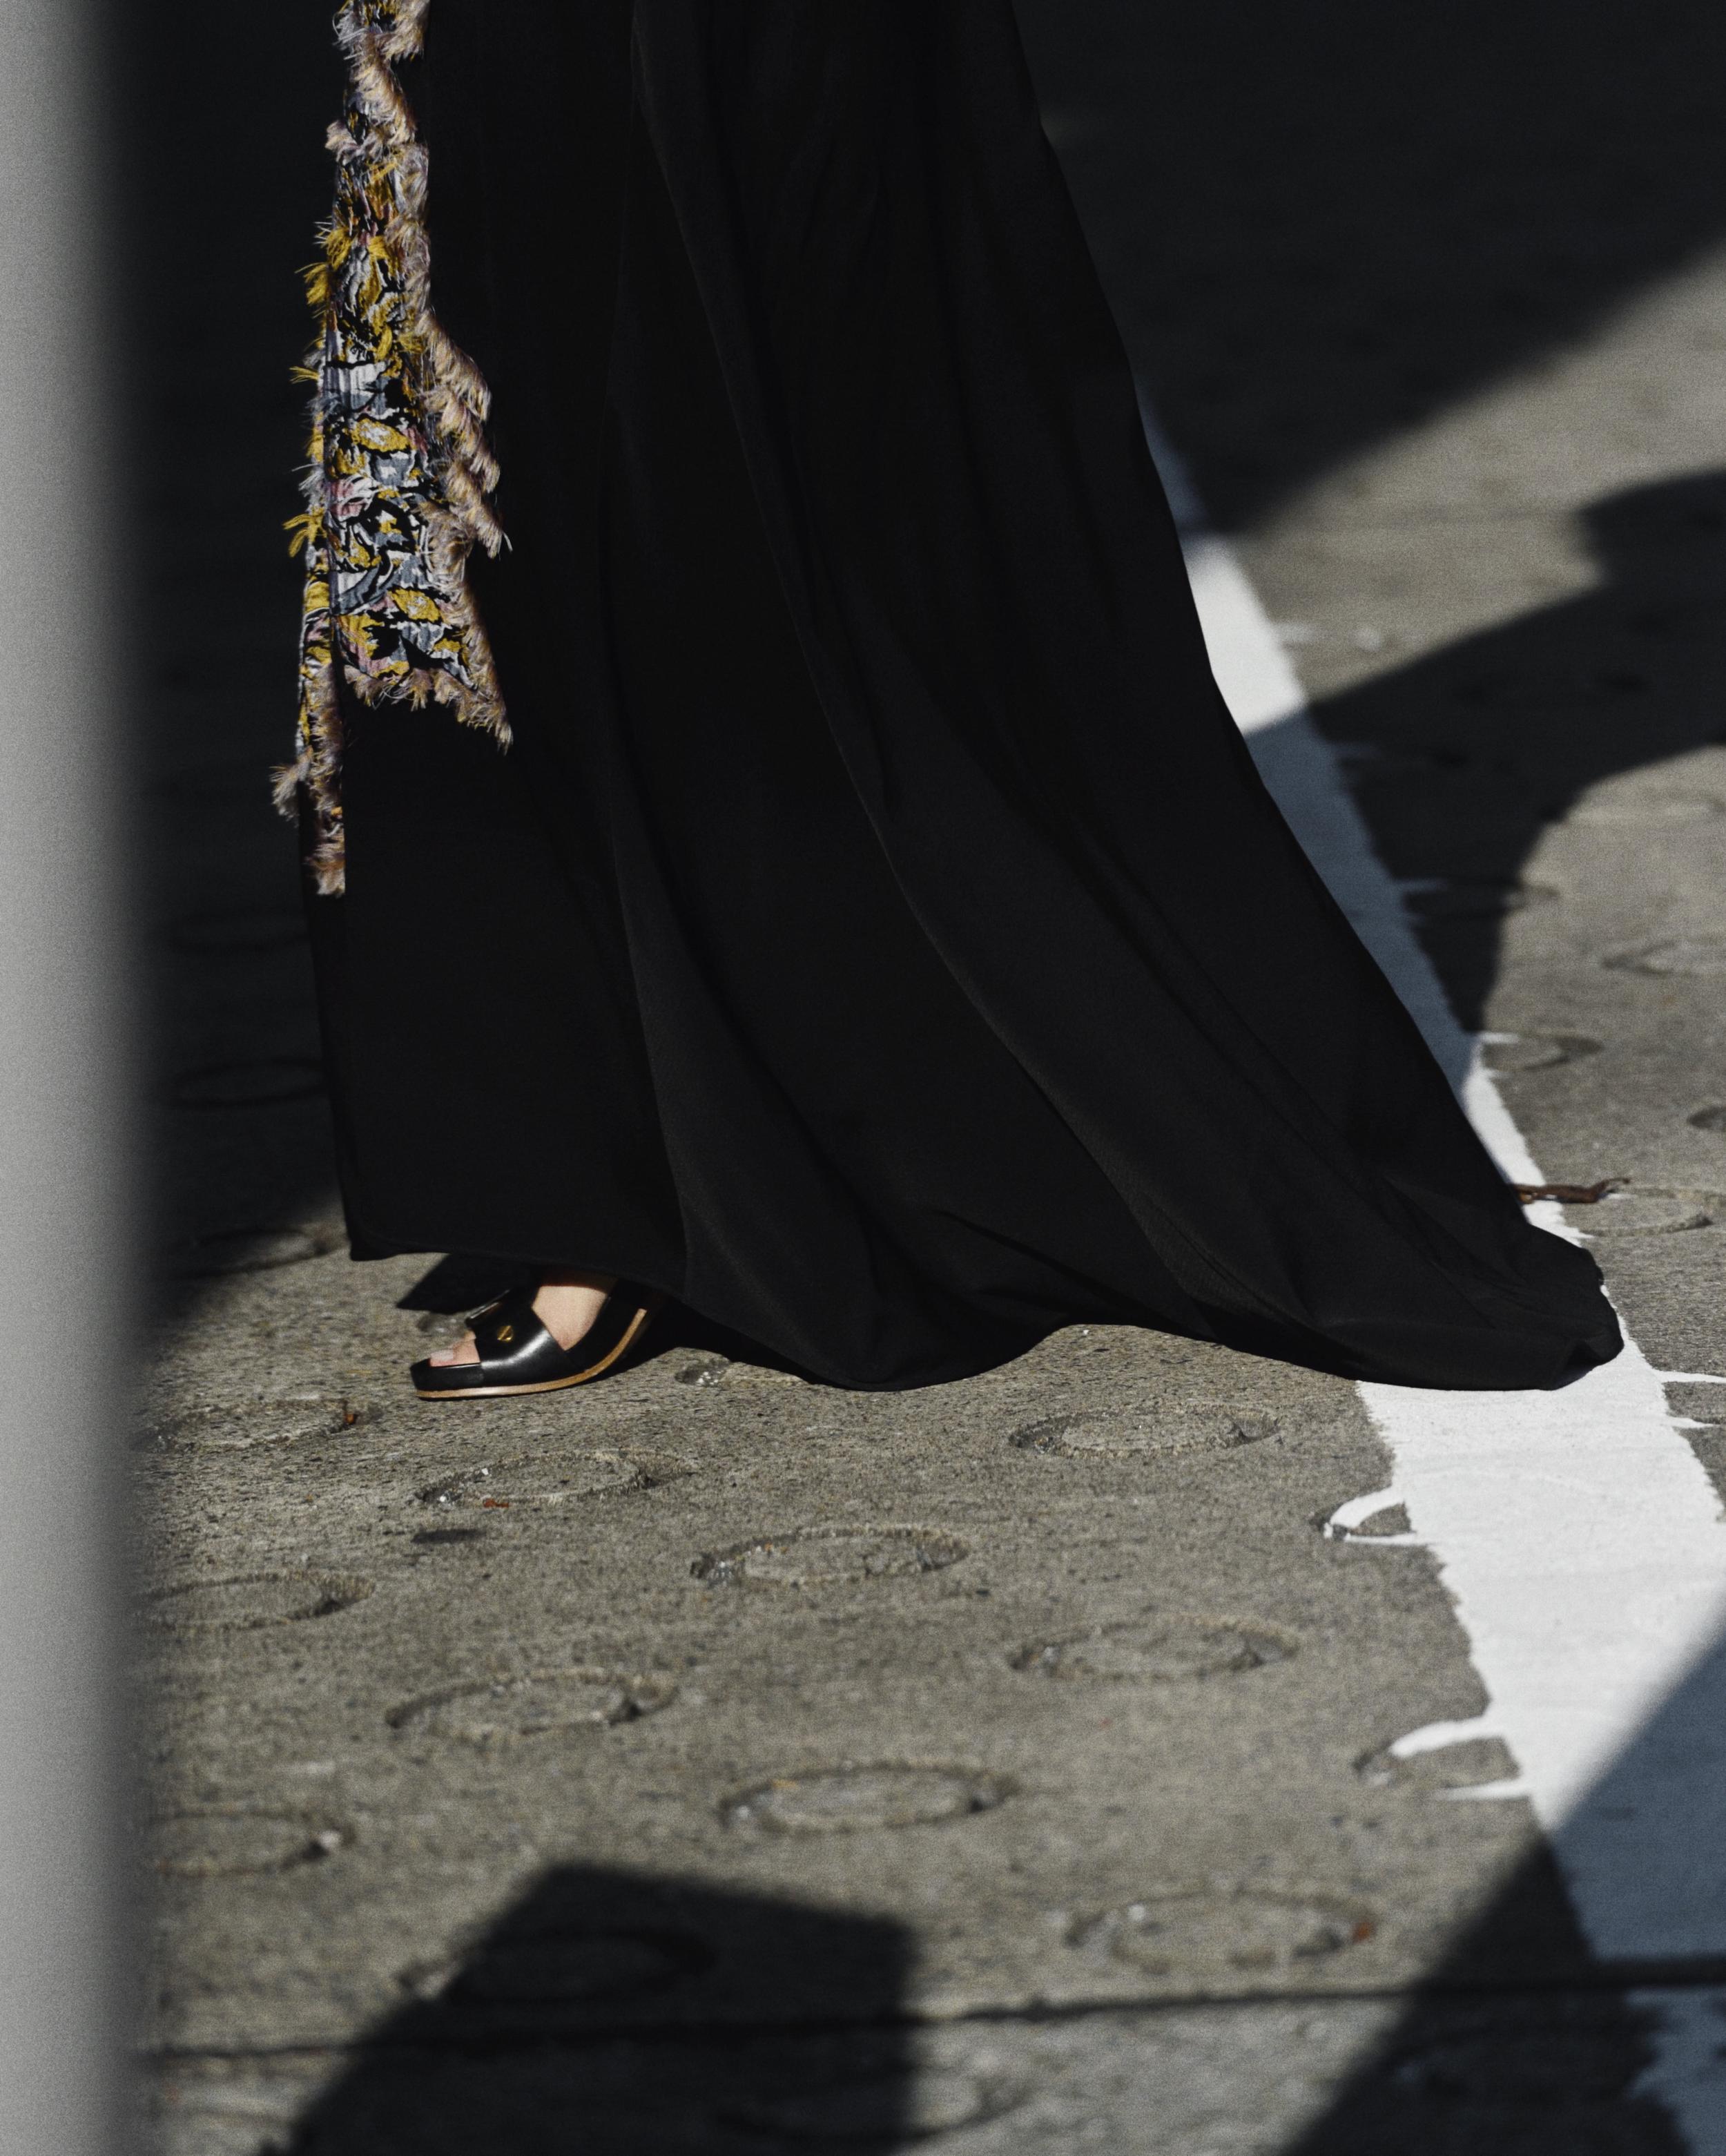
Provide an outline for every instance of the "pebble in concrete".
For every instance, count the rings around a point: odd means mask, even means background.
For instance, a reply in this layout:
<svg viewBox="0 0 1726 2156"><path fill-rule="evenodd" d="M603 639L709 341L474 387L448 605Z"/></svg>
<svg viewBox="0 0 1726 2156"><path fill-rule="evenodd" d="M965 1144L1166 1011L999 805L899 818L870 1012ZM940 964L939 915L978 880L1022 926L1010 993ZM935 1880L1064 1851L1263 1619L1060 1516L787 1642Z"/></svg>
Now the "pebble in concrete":
<svg viewBox="0 0 1726 2156"><path fill-rule="evenodd" d="M251 1630L332 1615L371 1594L372 1582L358 1577L302 1571L279 1571L187 1583L161 1589L144 1599L143 1614L154 1625L182 1632Z"/></svg>
<svg viewBox="0 0 1726 2156"><path fill-rule="evenodd" d="M927 1573L957 1564L969 1554L967 1546L956 1537L939 1529L900 1525L881 1527L821 1527L764 1537L724 1551L701 1554L691 1565L692 1576L709 1584L796 1587Z"/></svg>
<svg viewBox="0 0 1726 2156"><path fill-rule="evenodd" d="M443 1738L488 1748L540 1736L615 1727L663 1710L677 1696L673 1681L656 1676L627 1675L585 1666L503 1676L456 1686L403 1704L389 1712L389 1726L405 1733Z"/></svg>
<svg viewBox="0 0 1726 2156"><path fill-rule="evenodd" d="M693 1463L675 1456L654 1453L624 1455L607 1449L589 1452L551 1455L522 1455L453 1473L423 1487L417 1493L420 1503L441 1509L470 1507L484 1510L550 1507L591 1496L658 1486L694 1472Z"/></svg>
<svg viewBox="0 0 1726 2156"><path fill-rule="evenodd" d="M1150 1682L1178 1682L1247 1672L1288 1660L1298 1650L1291 1635L1246 1620L1174 1614L1104 1626L1079 1637L1024 1645L1012 1659L1014 1668L1057 1679Z"/></svg>
<svg viewBox="0 0 1726 2156"><path fill-rule="evenodd" d="M822 1834L943 1824L994 1810L1012 1794L1011 1785L1001 1777L960 1766L925 1762L837 1766L772 1778L730 1799L720 1808L724 1820L735 1826L791 1835Z"/></svg>
<svg viewBox="0 0 1726 2156"><path fill-rule="evenodd" d="M146 1837L147 1861L161 1876L183 1878L240 1877L278 1873L330 1857L352 1840L351 1829L325 1815L235 1804L193 1807L157 1816L149 1823Z"/></svg>
<svg viewBox="0 0 1726 2156"><path fill-rule="evenodd" d="M1160 1894L1075 1921L1068 1933L1070 1944L1093 1958L1119 1962L1151 1976L1181 1973L1186 1978L1285 1973L1367 1943L1379 1928L1374 1912L1351 1897L1321 1892L1240 1891L1192 1890Z"/></svg>
<svg viewBox="0 0 1726 2156"><path fill-rule="evenodd" d="M1237 1413L1223 1409L1173 1414L1152 1404L1140 1407L1081 1411L1040 1422L1016 1432L1010 1441L1018 1449L1063 1458L1122 1458L1200 1450L1221 1450L1259 1441L1275 1434L1278 1424L1274 1416L1260 1413Z"/></svg>

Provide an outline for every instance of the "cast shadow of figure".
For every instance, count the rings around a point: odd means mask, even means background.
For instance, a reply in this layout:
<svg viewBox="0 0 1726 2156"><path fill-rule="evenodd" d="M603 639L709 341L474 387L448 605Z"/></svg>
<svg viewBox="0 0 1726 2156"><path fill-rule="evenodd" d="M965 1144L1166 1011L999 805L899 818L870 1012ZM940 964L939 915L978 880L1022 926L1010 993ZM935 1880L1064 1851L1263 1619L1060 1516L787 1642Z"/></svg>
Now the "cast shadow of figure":
<svg viewBox="0 0 1726 2156"><path fill-rule="evenodd" d="M1609 496L1583 514L1602 572L1598 588L1468 639L1314 706L1321 731L1349 752L1354 790L1385 865L1406 883L1416 924L1462 1027L1478 1031L1498 972L1505 918L1554 896L1524 875L1544 829L1571 815L1634 827L1651 847L1710 845L1726 830L1726 773L1686 768L1684 758L1726 738L1726 472L1714 471ZM1603 782L1639 770L1650 773L1634 791L1593 803L1586 797ZM1630 952L1601 954L1610 963L1641 963Z"/></svg>
<svg viewBox="0 0 1726 2156"><path fill-rule="evenodd" d="M1539 354L1571 346L1651 285L1681 272L1726 234L1726 141L1711 90L1726 67L1726 12L1682 0L1461 0L1388 11L1374 0L1216 0L1198 8L1150 7L1142 0L1017 0L1051 128L1124 330L1221 529L1241 528L1380 442L1402 434Z"/></svg>
<svg viewBox="0 0 1726 2156"><path fill-rule="evenodd" d="M403 1973L404 2005L369 2034L343 2075L304 2113L285 2148L286 2156L737 2156L779 2145L841 2146L859 2156L886 2156L914 2134L912 2081L904 2035L896 2029L909 1960L910 1938L894 1922L617 1871L571 1866L550 1870L499 1917L444 1962Z"/></svg>
<svg viewBox="0 0 1726 2156"><path fill-rule="evenodd" d="M1726 1882L1717 1854L1726 1838L1726 1641L1718 1641L1663 1702L1552 1833L1552 1849L1526 1862L1432 1972L1425 1987L1315 2123L1278 2156L1698 2156L1726 2146ZM1442 1776L1440 1753L1413 1771ZM1656 2022L1666 2023L1668 2040L1657 2054ZM1574 1911L1586 1911L1586 1938Z"/></svg>
<svg viewBox="0 0 1726 2156"><path fill-rule="evenodd" d="M1690 2139L1648 2078L1655 2063L1655 2006L1647 1994L1628 1994L1579 1960L1568 1980L1531 1961L1524 1924L1556 1924L1564 1908L1562 1890L1548 1864L1530 1866L1432 1978L1312 2123L1278 2145L1275 2156L1696 2156L1707 2143Z"/></svg>

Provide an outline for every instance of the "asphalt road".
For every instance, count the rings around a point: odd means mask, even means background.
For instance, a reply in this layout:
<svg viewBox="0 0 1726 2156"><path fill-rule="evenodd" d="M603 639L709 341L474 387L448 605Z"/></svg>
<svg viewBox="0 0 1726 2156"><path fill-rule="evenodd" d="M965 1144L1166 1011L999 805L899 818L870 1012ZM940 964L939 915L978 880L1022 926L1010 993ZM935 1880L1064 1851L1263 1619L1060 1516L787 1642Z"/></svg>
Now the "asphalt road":
<svg viewBox="0 0 1726 2156"><path fill-rule="evenodd" d="M264 772L285 752L297 587L280 547L301 422L286 371L305 334L293 276L328 185L319 137L335 93L318 5L232 13L202 1L136 16L136 336L149 605L139 628L140 911L152 994L157 1301L134 1429L148 1986L142 2095L160 2156L735 2155L778 2148L1189 2156L1709 2156L1726 2148L1726 1902L1720 1655L1726 1354L1726 156L1713 113L1726 24L1700 6L1448 6L1411 23L1339 0L1297 11L1022 0L1048 120L1156 416L1188 468L1194 571L1222 675L1266 770L1460 1076L1485 1036L1470 1098L1508 1167L1619 1191L1553 1221L1593 1240L1637 1348L1611 1378L1536 1404L1400 1398L1153 1334L1079 1328L972 1383L889 1397L837 1394L735 1358L688 1325L620 1382L525 1405L423 1407L401 1374L473 1287L425 1260L353 1267L339 1248L291 834L269 816Z"/></svg>

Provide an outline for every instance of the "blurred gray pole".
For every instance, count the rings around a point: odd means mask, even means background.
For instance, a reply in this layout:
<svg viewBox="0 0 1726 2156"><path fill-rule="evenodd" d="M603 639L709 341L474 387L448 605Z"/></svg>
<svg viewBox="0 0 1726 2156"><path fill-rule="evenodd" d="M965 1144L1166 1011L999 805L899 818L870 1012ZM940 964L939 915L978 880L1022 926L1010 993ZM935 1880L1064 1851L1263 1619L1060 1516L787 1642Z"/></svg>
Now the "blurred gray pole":
<svg viewBox="0 0 1726 2156"><path fill-rule="evenodd" d="M110 805L117 602L115 559L122 503L105 366L110 240L104 223L108 135L99 84L103 34L94 0L0 0L0 2145L8 2156L112 2156L128 2139L115 2107L119 2028L125 2007L115 1855L119 1738L114 1620L118 1597L116 1373L131 1318L121 1015L116 1008L115 825Z"/></svg>

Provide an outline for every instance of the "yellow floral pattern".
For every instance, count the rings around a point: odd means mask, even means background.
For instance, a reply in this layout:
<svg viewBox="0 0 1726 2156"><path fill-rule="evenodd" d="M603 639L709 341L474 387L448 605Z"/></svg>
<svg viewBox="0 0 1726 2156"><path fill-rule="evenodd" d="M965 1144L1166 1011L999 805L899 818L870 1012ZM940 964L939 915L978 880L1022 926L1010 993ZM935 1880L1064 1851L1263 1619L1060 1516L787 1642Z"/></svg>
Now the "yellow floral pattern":
<svg viewBox="0 0 1726 2156"><path fill-rule="evenodd" d="M314 824L311 864L320 891L340 891L344 881L340 682L363 701L438 701L506 744L510 735L488 642L467 582L467 562L476 543L495 556L504 537L489 502L499 474L483 435L489 394L475 366L445 336L431 309L425 218L428 159L394 69L421 49L428 0L345 0L335 24L351 69L347 111L329 136L338 172L335 209L322 233L323 257L307 275L320 333L303 372L315 389L305 510L289 526L307 565L300 652L298 755L279 775L278 799L292 814L304 795Z"/></svg>

